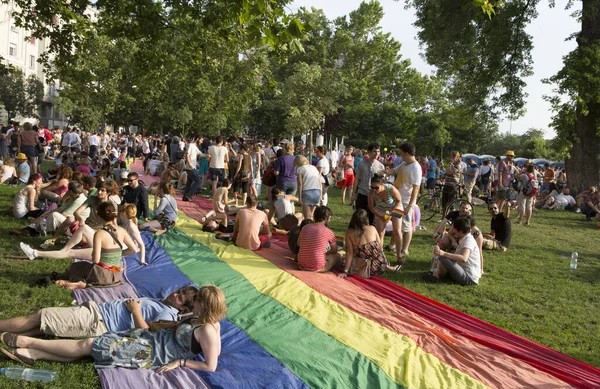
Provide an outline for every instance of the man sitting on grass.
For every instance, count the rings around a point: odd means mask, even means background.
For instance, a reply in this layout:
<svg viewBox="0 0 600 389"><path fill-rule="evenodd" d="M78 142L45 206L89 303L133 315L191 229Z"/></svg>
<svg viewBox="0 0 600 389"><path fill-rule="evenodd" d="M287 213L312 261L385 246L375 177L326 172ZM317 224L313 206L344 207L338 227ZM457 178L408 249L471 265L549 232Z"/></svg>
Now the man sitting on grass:
<svg viewBox="0 0 600 389"><path fill-rule="evenodd" d="M257 200L252 196L247 196L246 203L247 208L239 211L236 216L233 237L233 241L237 246L251 250L258 250L262 248L270 247L270 240L271 235L267 215L264 211L257 209Z"/></svg>
<svg viewBox="0 0 600 389"><path fill-rule="evenodd" d="M299 248L297 259L299 268L303 270L321 272L327 272L342 262L342 256L337 252L338 248L334 232L326 226L332 218L332 212L330 208L323 206L316 207L313 215L314 223L306 225L301 229L297 244Z"/></svg>
<svg viewBox="0 0 600 389"><path fill-rule="evenodd" d="M140 327L136 321L140 319L147 323L160 320L177 321L179 313L184 313L192 310L194 299L197 293L197 288L190 286L186 286L172 293L163 301L150 298L141 298L141 318L134 317L131 312L131 299L121 299L98 304L94 302L88 302L72 307L64 307L44 308L32 314L8 319L0 320L0 341L5 342L4 333L8 332L21 335L32 336L40 336L45 334L59 337L72 338L97 337L107 332L124 331Z"/></svg>
<svg viewBox="0 0 600 389"><path fill-rule="evenodd" d="M437 268L431 273L426 273L423 277L426 282L437 283L447 275L455 282L461 285L468 285L477 284L481 276L480 257L480 252L474 237L470 234L471 228L471 222L465 217L457 217L448 233L458 240L458 246L455 253L449 253L437 247L434 251L434 255L439 256L439 260Z"/></svg>
<svg viewBox="0 0 600 389"><path fill-rule="evenodd" d="M492 215L491 224L491 229L490 233L484 233L483 236L484 237L483 248L487 250L492 250L507 251L510 244L512 233L510 215L510 204L507 202L500 202L507 207L502 214L498 204L493 202L488 205L488 212Z"/></svg>

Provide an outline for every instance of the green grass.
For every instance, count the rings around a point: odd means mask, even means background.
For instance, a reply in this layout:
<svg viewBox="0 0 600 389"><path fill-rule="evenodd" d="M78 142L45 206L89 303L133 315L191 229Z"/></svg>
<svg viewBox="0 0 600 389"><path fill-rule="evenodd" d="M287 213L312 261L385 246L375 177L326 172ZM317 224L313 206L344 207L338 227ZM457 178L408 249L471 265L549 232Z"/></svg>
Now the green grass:
<svg viewBox="0 0 600 389"><path fill-rule="evenodd" d="M433 242L430 236L434 223L424 223L428 230L415 232L407 263L400 272L384 275L389 279L407 288L510 331L563 352L594 366L600 367L600 339L597 322L600 300L597 296L600 265L596 239L600 233L594 223L585 223L581 215L560 211L537 211L533 217L531 226L513 226L512 248L506 253L485 252L485 274L479 286L463 287L448 283L434 285L421 282L421 274L428 269ZM20 239L34 245L42 242L43 238L20 238L7 235L9 230L23 227L26 223L7 216L0 217L0 319L31 313L43 307L70 305L73 299L69 292L55 287L37 287L33 284L42 276L55 271L63 271L69 264L69 259L59 260L30 261L11 257L23 257L18 245ZM59 379L48 385L21 383L24 388L42 387L55 388L98 388L100 384L90 360L67 364L43 362L36 363L36 368L58 371ZM338 235L342 235L353 211L351 207L341 205L339 190L333 187L330 191L330 206L335 213L331 225ZM0 185L0 211L9 208L17 189ZM475 214L479 226L485 231L489 230L489 216L483 207L477 207ZM569 269L569 255L575 248L580 254L579 268L572 275ZM20 384L0 376L0 388L13 388ZM15 366L12 362L0 360L0 367Z"/></svg>
<svg viewBox="0 0 600 389"><path fill-rule="evenodd" d="M596 367L600 367L600 335L598 328L600 261L598 242L600 231L595 222L585 222L582 215L564 211L550 211L540 210L534 212L531 226L513 225L513 235L510 249L505 253L484 251L484 274L478 286L464 287L451 283L429 284L422 282L421 276L429 267L434 242L430 236L439 217L421 224L427 227L427 231L418 231L414 233L406 264L399 273L386 273L384 277L418 293L438 301L509 331L555 349ZM353 211L350 206L342 206L338 190L333 188L329 191L334 218L330 226L341 236ZM485 207L474 207L477 226L487 233L490 228L490 217ZM572 273L569 268L570 254L575 249L579 254L578 269Z"/></svg>

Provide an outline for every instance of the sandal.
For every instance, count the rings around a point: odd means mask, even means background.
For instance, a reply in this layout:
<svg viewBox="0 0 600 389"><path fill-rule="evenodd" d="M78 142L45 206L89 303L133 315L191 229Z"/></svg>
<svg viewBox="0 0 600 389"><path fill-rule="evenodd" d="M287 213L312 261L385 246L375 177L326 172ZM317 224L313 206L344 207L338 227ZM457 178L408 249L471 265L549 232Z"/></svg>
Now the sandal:
<svg viewBox="0 0 600 389"><path fill-rule="evenodd" d="M0 342L6 346L12 348L18 348L17 343L18 335L8 332L2 332L4 333L0 333Z"/></svg>
<svg viewBox="0 0 600 389"><path fill-rule="evenodd" d="M36 362L31 358L19 355L14 351L10 351L3 348L0 348L0 353L1 353L12 360L26 366L32 366Z"/></svg>
<svg viewBox="0 0 600 389"><path fill-rule="evenodd" d="M398 265L395 267L394 268L392 271L395 272L399 272L402 267L402 265L398 264L400 265Z"/></svg>

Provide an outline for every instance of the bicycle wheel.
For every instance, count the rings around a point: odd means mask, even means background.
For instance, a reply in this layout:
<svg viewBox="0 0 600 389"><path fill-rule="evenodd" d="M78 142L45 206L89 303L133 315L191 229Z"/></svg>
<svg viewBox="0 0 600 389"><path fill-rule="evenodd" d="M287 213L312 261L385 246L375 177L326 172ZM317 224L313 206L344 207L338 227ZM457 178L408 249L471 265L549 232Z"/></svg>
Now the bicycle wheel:
<svg viewBox="0 0 600 389"><path fill-rule="evenodd" d="M418 198L417 203L420 209L421 213L421 219L426 221L432 218L441 211L441 199L439 195L424 194Z"/></svg>
<svg viewBox="0 0 600 389"><path fill-rule="evenodd" d="M473 205L469 202L466 200L459 198L455 198L455 199L448 203L446 208L445 211L444 216L453 211L459 211L462 204L468 204L471 208L472 211L473 209Z"/></svg>

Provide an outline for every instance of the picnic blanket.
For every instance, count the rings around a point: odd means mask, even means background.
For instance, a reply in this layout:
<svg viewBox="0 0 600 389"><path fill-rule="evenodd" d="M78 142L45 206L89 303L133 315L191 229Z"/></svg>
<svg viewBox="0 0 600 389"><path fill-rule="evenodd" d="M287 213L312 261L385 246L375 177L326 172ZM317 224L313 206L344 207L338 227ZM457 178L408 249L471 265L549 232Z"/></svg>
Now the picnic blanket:
<svg viewBox="0 0 600 389"><path fill-rule="evenodd" d="M152 370L139 369L105 368L97 369L103 389L132 388L163 388L167 389L182 388L252 388L262 381L267 388L270 381L276 384L272 387L289 388L306 388L305 384L280 362L269 354L261 347L248 338L246 334L226 319L221 321L222 354L219 359L219 368L215 373L193 371L189 369L177 369L163 375L155 374ZM133 255L126 257L126 274L132 293L118 298L149 297L163 299L176 290L187 285L193 285L189 278L180 272L162 246L148 233L144 233L143 238L146 245L148 266L139 266L139 257ZM86 295L79 292L78 302L86 301L105 302L111 290L122 290L118 287L79 290L75 292L87 291ZM86 300L79 301L79 298L90 297Z"/></svg>
<svg viewBox="0 0 600 389"><path fill-rule="evenodd" d="M290 252L280 240L269 249L252 252L215 239L213 235L202 232L196 218L204 212L195 202L178 203L181 213L175 229L154 239L164 252L163 261L169 261L195 285L216 284L225 292L229 310L227 321L267 356L276 361L265 375L234 374L247 367L250 374L264 365L252 355L239 354L239 359L228 359L230 352L243 341L226 339L228 325L223 325L223 353L216 373L197 373L208 387L290 387L457 388L583 388L600 387L600 371L565 355L505 331L379 278L342 280L331 274L321 274L299 271L290 259ZM123 387L124 379L111 382L102 381L105 388ZM223 375L233 379L225 384L215 378ZM133 284L137 288L146 281L140 277ZM173 387L163 381L153 387ZM165 278L155 278L154 282L170 282ZM186 375L179 384L188 379Z"/></svg>

